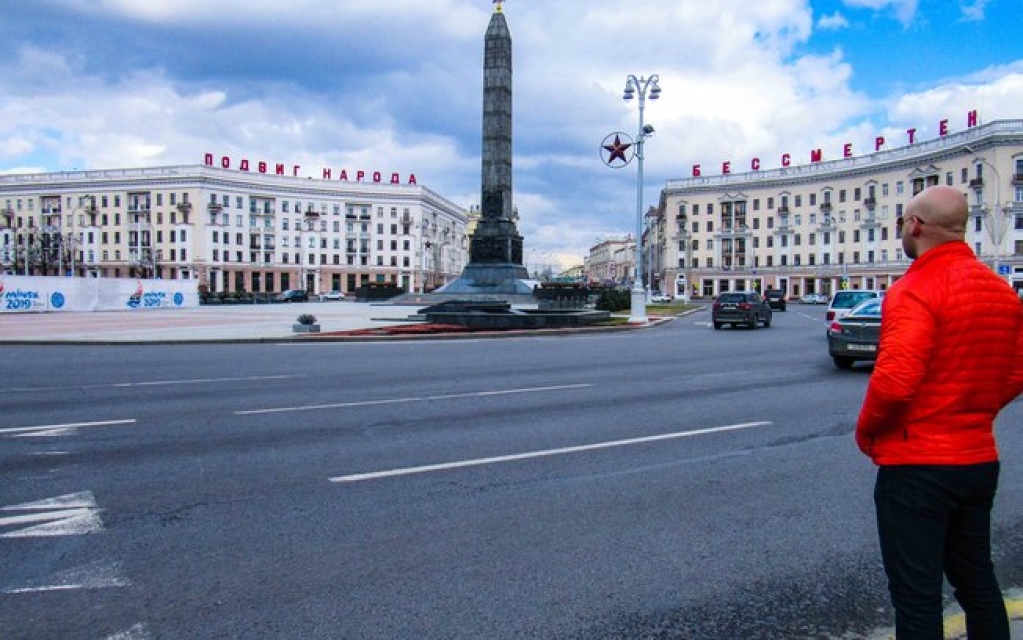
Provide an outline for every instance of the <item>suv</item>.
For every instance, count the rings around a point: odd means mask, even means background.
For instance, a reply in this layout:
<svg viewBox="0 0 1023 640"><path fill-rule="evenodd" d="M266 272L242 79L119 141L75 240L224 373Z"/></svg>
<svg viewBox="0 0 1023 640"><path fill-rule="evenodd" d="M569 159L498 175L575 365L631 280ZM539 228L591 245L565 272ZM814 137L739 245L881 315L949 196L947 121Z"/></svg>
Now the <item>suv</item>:
<svg viewBox="0 0 1023 640"><path fill-rule="evenodd" d="M786 311L786 297L784 291L777 289L769 289L765 291L764 296L769 305L772 310Z"/></svg>
<svg viewBox="0 0 1023 640"><path fill-rule="evenodd" d="M304 290L285 290L276 296L276 300L282 302L304 302L308 301L308 293Z"/></svg>
<svg viewBox="0 0 1023 640"><path fill-rule="evenodd" d="M831 299L825 317L825 321L828 326L833 321L841 318L848 314L852 309L862 302L869 299L883 297L884 292L876 290L843 290L834 294Z"/></svg>
<svg viewBox="0 0 1023 640"><path fill-rule="evenodd" d="M772 311L765 299L755 292L727 292L719 295L712 304L712 321L714 329L720 329L726 324L736 325L743 324L755 330L761 322L766 327L770 327L772 318Z"/></svg>

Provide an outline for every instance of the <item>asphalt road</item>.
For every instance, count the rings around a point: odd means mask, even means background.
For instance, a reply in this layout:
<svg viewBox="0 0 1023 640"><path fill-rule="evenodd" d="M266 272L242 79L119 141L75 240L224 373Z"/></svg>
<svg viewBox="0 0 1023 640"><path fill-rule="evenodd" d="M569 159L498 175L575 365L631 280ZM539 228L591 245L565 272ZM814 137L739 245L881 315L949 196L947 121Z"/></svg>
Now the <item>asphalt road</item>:
<svg viewBox="0 0 1023 640"><path fill-rule="evenodd" d="M850 638L871 636L892 623L877 548L871 499L874 468L853 446L852 431L870 368L839 372L827 358L821 309L792 306L769 329L712 331L706 312L646 330L590 335L426 342L113 346L4 346L0 377L0 638L9 639L305 638ZM1016 401L999 421L1004 471L995 516L996 560L1005 589L1023 586L1023 405Z"/></svg>

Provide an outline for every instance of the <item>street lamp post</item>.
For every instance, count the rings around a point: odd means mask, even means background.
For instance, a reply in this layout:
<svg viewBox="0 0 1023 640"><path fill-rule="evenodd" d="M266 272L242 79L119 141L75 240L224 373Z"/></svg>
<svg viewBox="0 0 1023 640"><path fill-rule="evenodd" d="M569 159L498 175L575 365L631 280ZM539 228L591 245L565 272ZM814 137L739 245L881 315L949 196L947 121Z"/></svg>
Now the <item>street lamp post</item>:
<svg viewBox="0 0 1023 640"><path fill-rule="evenodd" d="M75 215L84 209L91 211L93 207L92 202L93 195L88 194L79 197L78 205L71 210L71 231L69 237L69 248L70 254L69 258L70 266L70 273L72 277L76 275L76 254L77 236ZM88 201L88 206L83 205L84 201Z"/></svg>
<svg viewBox="0 0 1023 640"><path fill-rule="evenodd" d="M976 154L973 148L968 146L964 149L973 156L976 161L988 166L995 174L995 201L992 209L982 209L988 220L988 234L994 245L994 268L997 272L1000 267L1003 256L1002 246L1008 230L1010 212L1008 207L1003 207L1001 196L1001 176L996 166L986 158ZM979 180L978 184L982 189L983 181Z"/></svg>
<svg viewBox="0 0 1023 640"><path fill-rule="evenodd" d="M629 75L623 97L624 100L632 100L638 92L639 102L639 126L635 144L635 156L637 160L637 191L635 273L631 299L630 323L644 323L648 321L646 314L646 293L643 286L642 267L643 253L642 249L643 233L643 193L644 147L645 138L653 134L654 130L652 126L644 124L644 116L645 102L648 96L652 100L658 100L661 90L658 84L659 76L655 74L648 77Z"/></svg>

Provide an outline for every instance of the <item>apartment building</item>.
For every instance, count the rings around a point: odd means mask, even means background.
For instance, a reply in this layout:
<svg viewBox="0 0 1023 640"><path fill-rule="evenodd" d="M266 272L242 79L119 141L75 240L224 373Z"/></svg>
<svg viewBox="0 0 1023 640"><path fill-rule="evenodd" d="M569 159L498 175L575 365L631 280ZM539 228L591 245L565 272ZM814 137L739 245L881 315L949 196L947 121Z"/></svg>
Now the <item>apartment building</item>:
<svg viewBox="0 0 1023 640"><path fill-rule="evenodd" d="M895 222L911 196L928 186L946 184L961 189L971 203L966 240L979 258L1019 290L1023 288L1023 120L1003 120L974 126L930 140L859 156L776 169L668 180L657 204L646 215L643 276L651 288L681 296L712 297L726 291L781 289L794 298L807 293L829 294L840 289L887 289L909 266Z"/></svg>
<svg viewBox="0 0 1023 640"><path fill-rule="evenodd" d="M212 291L274 292L299 288L315 293L333 290L348 292L368 283L391 283L410 291L431 290L459 277L468 258L467 210L414 183L330 179L326 171L323 179L244 171L207 165L197 165L25 174L0 176L0 266L4 273L23 275L73 275L85 277L149 277L190 280Z"/></svg>

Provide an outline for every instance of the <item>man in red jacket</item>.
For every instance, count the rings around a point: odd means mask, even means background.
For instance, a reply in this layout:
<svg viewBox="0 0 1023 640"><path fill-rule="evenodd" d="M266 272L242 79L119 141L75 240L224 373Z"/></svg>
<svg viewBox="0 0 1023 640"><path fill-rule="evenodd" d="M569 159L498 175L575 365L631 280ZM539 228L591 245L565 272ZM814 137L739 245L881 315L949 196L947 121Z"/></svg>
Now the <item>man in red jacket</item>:
<svg viewBox="0 0 1023 640"><path fill-rule="evenodd" d="M874 493L881 551L895 613L897 639L942 639L942 579L946 575L965 614L970 639L1010 640L1006 610L990 556L990 514L998 482L999 464L993 428L997 413L1023 391L1023 306L1014 291L987 266L978 261L964 240L968 213L967 198L952 187L934 186L914 196L896 223L906 255L915 260L907 271L888 291L883 302L880 350L857 423L856 443L879 466Z"/></svg>

